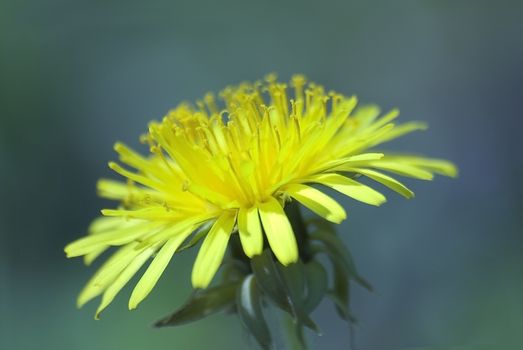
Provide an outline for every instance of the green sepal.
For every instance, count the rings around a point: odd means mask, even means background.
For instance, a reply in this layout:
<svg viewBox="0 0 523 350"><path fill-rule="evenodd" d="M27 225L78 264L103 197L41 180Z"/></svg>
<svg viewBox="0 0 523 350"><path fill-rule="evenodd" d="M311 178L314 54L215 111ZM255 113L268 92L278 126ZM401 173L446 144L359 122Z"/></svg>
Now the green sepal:
<svg viewBox="0 0 523 350"><path fill-rule="evenodd" d="M306 285L305 268L303 262L299 260L294 263L287 266L284 266L276 262L275 263L279 272L288 292L289 298L296 309L300 309L303 305L303 303Z"/></svg>
<svg viewBox="0 0 523 350"><path fill-rule="evenodd" d="M336 231L334 225L330 222L326 220L321 217L314 217L307 220L307 226L314 226L319 230L327 232L333 234L335 234Z"/></svg>
<svg viewBox="0 0 523 350"><path fill-rule="evenodd" d="M315 261L311 261L305 265L306 287L307 293L304 302L303 308L306 313L312 312L319 304L322 300L326 293L328 288L328 278L327 273L325 269L319 262Z"/></svg>
<svg viewBox="0 0 523 350"><path fill-rule="evenodd" d="M251 274L244 279L240 287L237 291L236 298L236 308L240 319L243 324L254 337L263 349L273 349L274 347L268 326L263 315L261 303L261 296L254 275Z"/></svg>
<svg viewBox="0 0 523 350"><path fill-rule="evenodd" d="M330 298L334 304L338 313L342 319L343 319L352 323L357 324L358 322L356 318L354 317L350 311L349 306L345 301L340 298L340 296L333 291L327 291L326 296Z"/></svg>
<svg viewBox="0 0 523 350"><path fill-rule="evenodd" d="M228 257L224 259L220 268L223 283L232 283L240 281L244 279L246 275L250 274L249 266L243 262L237 259Z"/></svg>
<svg viewBox="0 0 523 350"><path fill-rule="evenodd" d="M356 319L352 315L350 311L350 283L349 276L346 272L343 266L340 262L336 260L332 260L333 268L333 290L327 294L334 302L337 311L340 316L344 319L353 323L356 323Z"/></svg>
<svg viewBox="0 0 523 350"><path fill-rule="evenodd" d="M296 313L295 306L291 299L289 290L283 279L276 263L273 258L270 250L266 249L263 253L251 259L251 267L259 287L266 296L276 305L291 315L296 320Z"/></svg>
<svg viewBox="0 0 523 350"><path fill-rule="evenodd" d="M198 320L223 310L234 305L236 291L239 286L239 283L231 283L204 290L197 290L182 307L169 316L156 322L154 327L176 326Z"/></svg>
<svg viewBox="0 0 523 350"><path fill-rule="evenodd" d="M368 281L367 281L358 273L353 259L349 251L345 247L341 239L336 234L332 234L324 231L316 231L309 235L311 239L317 240L323 243L326 249L324 251L332 261L334 259L341 261L346 271L352 279L366 289L372 292L373 288ZM313 246L312 251L317 250L317 248Z"/></svg>
<svg viewBox="0 0 523 350"><path fill-rule="evenodd" d="M288 266L283 266L278 263L276 263L285 285L286 285L289 292L289 298L294 306L295 312L294 319L297 324L298 329L303 325L311 329L319 335L322 335L321 331L314 321L309 316L309 312L305 307L307 282L306 271L305 267L301 260Z"/></svg>
<svg viewBox="0 0 523 350"><path fill-rule="evenodd" d="M269 250L265 250L262 254L251 259L251 266L258 285L263 293L278 307L291 315L295 323L302 324L319 334L322 334L319 328L303 310L303 296L304 284L303 275L299 273L300 266L301 262L284 267L276 261Z"/></svg>
<svg viewBox="0 0 523 350"><path fill-rule="evenodd" d="M304 331L304 327L300 324L297 324L296 327L295 332L296 338L298 342L302 349L307 349L307 343L305 337Z"/></svg>

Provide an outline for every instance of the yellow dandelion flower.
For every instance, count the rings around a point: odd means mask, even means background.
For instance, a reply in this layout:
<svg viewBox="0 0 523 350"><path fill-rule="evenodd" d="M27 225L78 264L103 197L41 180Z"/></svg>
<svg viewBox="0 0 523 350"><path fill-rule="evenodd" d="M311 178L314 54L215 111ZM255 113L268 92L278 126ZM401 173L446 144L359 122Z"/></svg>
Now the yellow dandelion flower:
<svg viewBox="0 0 523 350"><path fill-rule="evenodd" d="M322 86L307 82L303 76L297 75L291 79L292 96L288 96L288 87L270 75L264 83L246 83L223 90L220 95L224 108L211 93L195 105L181 104L159 122L152 122L143 140L150 148L150 156L144 157L121 143L114 145L121 163L135 170L130 170L114 162L109 163L110 168L125 178L125 182L102 179L98 183L99 194L103 197L119 201L119 208L102 210L103 215L92 223L87 236L68 245L65 249L68 257L83 256L87 265L112 246L120 248L101 266L77 298L80 306L103 293L97 316L145 263L152 260L131 294L128 307L133 310L151 291L173 256L186 241L205 236L192 270L192 283L195 288L207 288L221 264L231 235L238 233L245 256L252 257L262 253L265 241L281 264L288 265L298 260L299 250L291 225L284 209L286 202L295 200L327 220L337 224L346 218L345 208L315 185L323 185L361 202L377 206L385 202L385 195L354 179L360 176L370 178L409 199L414 193L388 173L430 181L435 173L455 177L457 168L447 161L414 156L392 155L367 150L414 131L426 129L425 123L413 122L394 124L398 111L394 110L382 116L377 106L357 107L357 98L326 91Z"/></svg>

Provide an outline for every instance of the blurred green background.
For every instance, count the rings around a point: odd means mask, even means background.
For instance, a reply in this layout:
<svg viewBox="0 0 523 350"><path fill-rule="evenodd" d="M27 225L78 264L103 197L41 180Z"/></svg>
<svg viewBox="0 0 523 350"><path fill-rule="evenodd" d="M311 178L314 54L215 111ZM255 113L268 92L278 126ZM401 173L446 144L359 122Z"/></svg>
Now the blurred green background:
<svg viewBox="0 0 523 350"><path fill-rule="evenodd" d="M352 303L360 324L355 333L358 349L523 349L523 164L521 155L523 56L523 1L254 1L129 1L1 0L0 9L0 349L246 349L247 343L237 319L223 314L182 328L154 330L151 323L180 305L190 291L189 276L195 251L184 253L175 259L155 290L136 312L125 309L130 290L126 288L98 322L93 320L96 301L77 311L74 298L94 270L83 266L80 259L66 260L63 245L83 234L87 224L108 204L95 196L95 180L112 175L105 163L116 158L111 147L117 139L134 146L150 119L157 119L182 100L194 100L209 90L218 90L227 84L259 78L275 70L283 80L298 71L331 89L358 96L363 103L377 103L385 109L400 107L404 121L417 119L429 122L431 129L390 144L389 149L414 151L455 160L462 172L457 180L439 178L430 183L406 181L418 194L411 202L389 193L389 203L377 209L344 199L350 218L339 227L361 270L377 289L373 294L355 288ZM348 349L349 331L327 301L314 314L325 335L321 337L310 336L315 349Z"/></svg>

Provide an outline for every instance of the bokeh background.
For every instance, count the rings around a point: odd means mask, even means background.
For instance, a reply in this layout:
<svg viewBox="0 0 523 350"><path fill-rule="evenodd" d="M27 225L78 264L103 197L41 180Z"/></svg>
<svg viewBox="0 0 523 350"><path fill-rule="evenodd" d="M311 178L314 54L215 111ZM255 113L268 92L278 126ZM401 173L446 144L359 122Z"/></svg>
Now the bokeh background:
<svg viewBox="0 0 523 350"><path fill-rule="evenodd" d="M151 119L157 119L182 100L192 100L228 84L260 78L273 70L284 80L297 71L330 88L349 94L357 94L363 103L378 103L385 110L399 106L404 121L416 119L429 122L431 129L390 144L388 149L416 151L453 160L461 167L458 180L439 178L429 183L406 181L418 194L415 200L407 201L389 192L389 202L379 209L343 199L350 217L339 229L364 275L375 285L375 294L354 288L353 307L361 323L354 333L358 349L523 349L523 165L521 152L523 56L523 1L234 1L131 1L1 0L0 11L0 349L246 349L247 345L237 318L221 314L177 329L154 330L151 323L180 305L190 291L189 278L194 251L177 256L149 298L133 313L126 310L130 288L126 288L98 322L93 320L96 301L79 311L74 307L77 293L94 270L83 266L80 259L66 260L63 245L83 234L87 224L108 204L95 196L95 179L112 175L105 163L116 158L111 148L116 139L138 147L137 139ZM324 302L314 315L324 332L324 337L309 336L315 349L348 349L348 327L338 318L331 304Z"/></svg>

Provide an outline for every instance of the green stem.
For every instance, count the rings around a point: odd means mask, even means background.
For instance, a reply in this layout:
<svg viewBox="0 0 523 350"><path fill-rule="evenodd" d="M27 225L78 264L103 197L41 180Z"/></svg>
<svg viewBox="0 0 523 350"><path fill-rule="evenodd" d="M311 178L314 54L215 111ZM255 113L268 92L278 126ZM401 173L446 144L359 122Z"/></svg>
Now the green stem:
<svg viewBox="0 0 523 350"><path fill-rule="evenodd" d="M285 212L291 224L298 246L300 260L304 263L306 263L312 259L312 255L310 251L309 238L307 227L302 215L298 201L292 201L285 206ZM303 328L301 325L297 325L293 319L286 314L284 320L287 332L287 337L290 349L295 350L304 350L308 349L307 343L303 332Z"/></svg>
<svg viewBox="0 0 523 350"><path fill-rule="evenodd" d="M301 334L299 334L295 323L293 319L289 315L285 314L283 315L284 319L283 321L287 332L287 338L289 349L294 350L307 350L308 346L304 337L303 330L301 330Z"/></svg>

